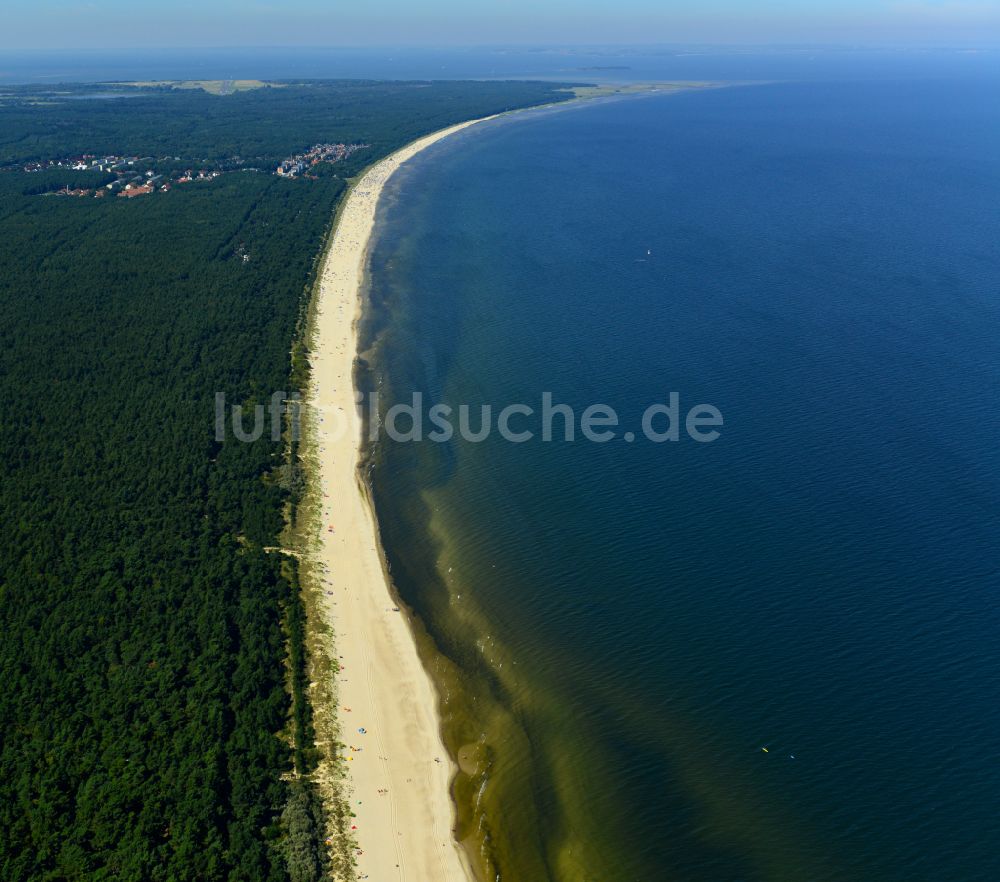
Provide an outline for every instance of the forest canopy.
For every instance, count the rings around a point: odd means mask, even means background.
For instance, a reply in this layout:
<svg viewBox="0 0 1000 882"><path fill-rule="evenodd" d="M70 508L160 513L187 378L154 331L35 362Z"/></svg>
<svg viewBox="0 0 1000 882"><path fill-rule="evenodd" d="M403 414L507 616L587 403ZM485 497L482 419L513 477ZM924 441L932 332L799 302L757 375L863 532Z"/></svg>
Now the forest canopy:
<svg viewBox="0 0 1000 882"><path fill-rule="evenodd" d="M378 157L421 134L470 117L569 97L551 84L314 82L219 95L189 89L104 87L133 97L86 98L94 86L28 87L0 92L0 300L0 519L4 534L0 550L0 874L2 880L93 880L243 882L317 879L323 860L318 828L311 821L315 861L287 848L289 811L311 812L294 780L303 770L287 732L292 714L288 666L301 666L301 612L294 567L266 549L277 544L291 487L276 478L286 450L266 432L258 443L217 442L213 433L214 395L251 406L290 386L291 350L318 253L347 178ZM312 179L285 180L271 173L234 173L135 199L38 196L59 187L105 187L101 173L58 168L26 174L23 163L80 154L126 154L272 162L316 144L333 140L371 145Z"/></svg>

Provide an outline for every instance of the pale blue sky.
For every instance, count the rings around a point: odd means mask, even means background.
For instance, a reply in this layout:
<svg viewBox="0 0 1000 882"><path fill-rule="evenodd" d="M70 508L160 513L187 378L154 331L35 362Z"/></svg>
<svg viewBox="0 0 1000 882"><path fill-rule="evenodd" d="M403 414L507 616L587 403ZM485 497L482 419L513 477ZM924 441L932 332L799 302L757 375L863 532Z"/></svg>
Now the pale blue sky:
<svg viewBox="0 0 1000 882"><path fill-rule="evenodd" d="M1000 0L700 0L365 0L301 0L289 3L260 0L183 0L149 3L144 0L32 0L4 0L0 14L0 49L133 46L349 45L553 44L665 43L682 42L806 42L995 43L1000 41Z"/></svg>

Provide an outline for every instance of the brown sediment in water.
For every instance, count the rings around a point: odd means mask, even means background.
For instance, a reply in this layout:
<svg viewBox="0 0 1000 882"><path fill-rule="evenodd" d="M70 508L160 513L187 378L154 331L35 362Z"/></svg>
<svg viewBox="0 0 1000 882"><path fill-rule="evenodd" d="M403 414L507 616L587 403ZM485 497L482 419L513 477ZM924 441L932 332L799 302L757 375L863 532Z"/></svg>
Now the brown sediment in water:
<svg viewBox="0 0 1000 882"><path fill-rule="evenodd" d="M554 782L512 707L507 671L500 672L494 660L505 651L495 643L477 652L474 634L488 634L488 624L469 603L460 612L453 607L444 575L446 541L433 534L416 556L382 545L383 524L398 514L391 489L371 484L381 454L377 444L358 448L358 440L367 437L366 413L355 406L354 388L364 392L378 384L372 366L379 364L378 335L366 328L365 265L381 188L399 165L436 140L469 125L465 123L415 143L369 171L355 186L341 214L323 279L330 289L321 299L340 314L327 322L332 331L318 342L317 351L336 360L338 373L317 378L320 395L335 386L332 401L351 425L345 442L337 442L336 451L319 451L329 462L320 463L325 485L339 487L341 499L353 494L361 507L345 530L364 563L362 583L366 594L391 611L386 622L374 606L369 617L354 615L348 633L341 635L339 609L329 611L347 673L340 704L352 708L363 700L349 698L356 673L383 642L382 628L401 624L406 632L406 648L398 636L387 638L392 651L418 663L422 677L400 677L383 667L369 682L391 684L384 698L372 697L372 714L382 699L391 707L397 699L387 693L413 690L408 707L396 707L394 722L382 713L381 731L408 728L398 720L419 717L423 749L410 751L408 761L415 774L424 775L428 752L441 759L429 780L444 779L437 796L424 787L420 799L407 805L413 830L441 829L441 818L447 813L450 843L465 846L454 866L481 879L545 880L565 877L556 869L565 847L552 819L542 817L531 791L553 787ZM366 814L357 832L362 854L360 868L372 873L365 833L390 823L368 815L368 802L383 795L377 774L366 769L367 756L352 757L349 778ZM325 549L335 552L345 531L340 513L333 535L321 530ZM419 525L423 541L435 526L427 511L408 515L408 522ZM412 782L413 775L400 776L395 755L388 768L393 776L389 794ZM331 565L334 578L352 563L342 556ZM425 876L405 874L403 878L456 879L437 870ZM363 222L347 215L353 202L364 207ZM391 840L371 831L367 841L388 844ZM350 733L355 718L343 720L342 729ZM329 401L316 400L314 410L318 415ZM429 837L437 848L446 851L435 834ZM419 854L423 849L414 841L406 846ZM368 647L352 647L362 635ZM410 609L401 598L419 600Z"/></svg>
<svg viewBox="0 0 1000 882"><path fill-rule="evenodd" d="M345 764L344 787L349 794L357 873L375 879L440 880L444 882L467 882L474 877L470 860L454 838L455 808L449 796L451 779L457 771L442 740L435 689L417 651L407 613L398 607L387 582L375 518L360 469L361 416L354 399L354 370L363 268L379 195L388 177L405 161L434 142L467 126L466 122L418 140L370 168L355 185L340 209L323 265L314 306L310 388L306 403L308 456L315 464L322 522L311 553L322 583L322 616L335 639L339 741L321 765ZM320 768L320 775L335 779L330 768Z"/></svg>

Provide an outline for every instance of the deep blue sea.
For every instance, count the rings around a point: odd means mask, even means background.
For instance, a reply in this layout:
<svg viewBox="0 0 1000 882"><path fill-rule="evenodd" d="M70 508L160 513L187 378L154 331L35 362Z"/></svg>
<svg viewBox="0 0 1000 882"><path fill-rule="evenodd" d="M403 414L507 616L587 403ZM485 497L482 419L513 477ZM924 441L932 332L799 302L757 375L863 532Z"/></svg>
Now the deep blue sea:
<svg viewBox="0 0 1000 882"><path fill-rule="evenodd" d="M603 444L586 441L380 442L374 460L374 489L388 555L402 596L422 617L440 660L451 746L479 743L480 767L458 786L469 834L484 833L494 868L504 880L779 882L1000 880L1000 226L1000 77L947 78L925 76L783 83L606 102L504 118L442 142L403 168L384 199L371 263L370 362L386 406L420 390L429 403L539 406L543 391L576 409L606 403L621 416L618 438ZM623 441L650 403L667 401L675 391L682 409L708 402L724 415L721 437L711 443Z"/></svg>

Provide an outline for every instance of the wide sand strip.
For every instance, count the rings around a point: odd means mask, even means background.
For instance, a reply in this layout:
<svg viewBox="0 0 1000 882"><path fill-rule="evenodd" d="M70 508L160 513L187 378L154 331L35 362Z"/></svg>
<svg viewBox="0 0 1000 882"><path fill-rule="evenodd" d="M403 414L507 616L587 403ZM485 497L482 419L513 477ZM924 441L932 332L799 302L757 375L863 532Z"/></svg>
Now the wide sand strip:
<svg viewBox="0 0 1000 882"><path fill-rule="evenodd" d="M402 163L435 142L480 120L450 127L416 141L373 166L354 187L342 208L322 272L315 309L315 332L309 405L322 494L321 569L325 570L322 602L334 639L339 663L338 708L350 791L349 800L358 846L358 878L423 882L465 882L474 878L466 855L453 837L454 811L450 796L450 780L455 770L441 740L435 689L420 661L409 625L390 595L379 552L374 517L360 482L358 469L362 424L354 395L353 374L366 254L382 186Z"/></svg>

